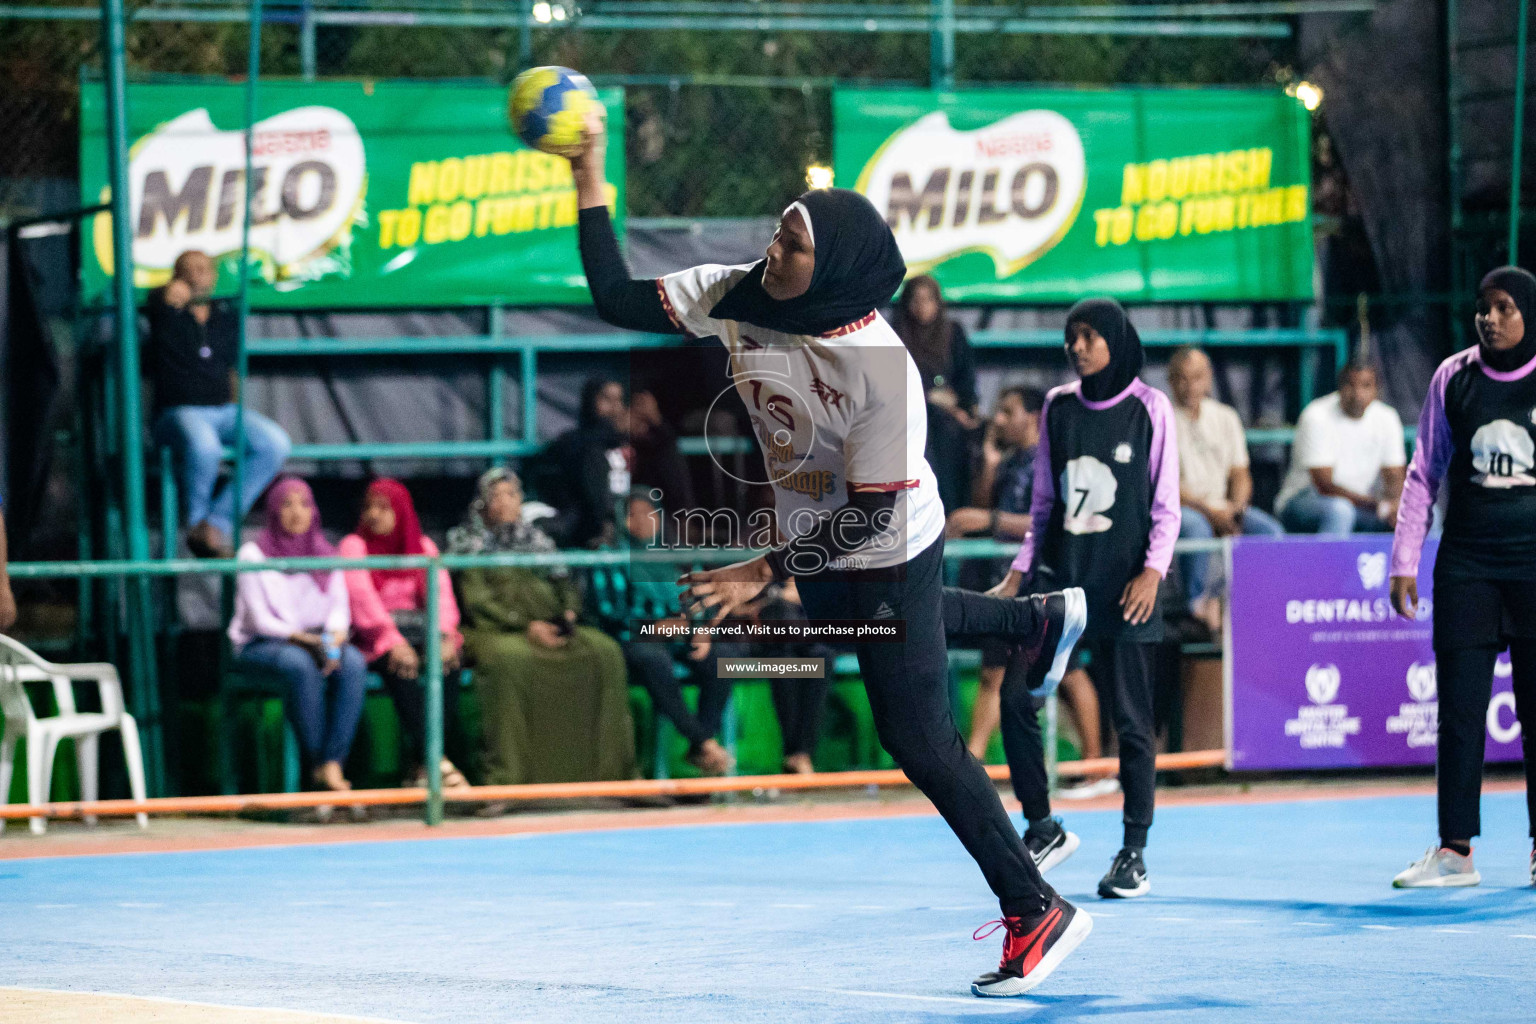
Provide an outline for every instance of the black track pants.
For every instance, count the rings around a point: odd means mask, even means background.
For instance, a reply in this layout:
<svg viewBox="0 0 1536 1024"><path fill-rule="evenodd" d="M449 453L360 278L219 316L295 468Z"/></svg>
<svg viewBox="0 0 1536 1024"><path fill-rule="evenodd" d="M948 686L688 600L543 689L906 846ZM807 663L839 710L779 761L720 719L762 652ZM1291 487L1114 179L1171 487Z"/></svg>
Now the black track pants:
<svg viewBox="0 0 1536 1024"><path fill-rule="evenodd" d="M1439 716L1437 779L1439 829L1442 840L1466 841L1480 834L1480 803L1488 712L1496 660L1503 644L1437 649L1436 658ZM1516 639L1509 644L1517 715L1522 731L1528 814L1532 837L1536 837L1536 640Z"/></svg>
<svg viewBox="0 0 1536 1024"><path fill-rule="evenodd" d="M898 569L827 572L799 579L799 589L808 619L873 619L883 603L906 627L906 642L860 644L856 653L881 743L915 784L933 803L977 863L1007 916L1033 916L1044 911L1052 891L1041 877L982 765L971 755L955 723L949 703L942 589L943 538Z"/></svg>
<svg viewBox="0 0 1536 1024"><path fill-rule="evenodd" d="M978 644L991 638L1028 646L1038 642L1046 624L1036 602L1024 599L991 597L982 593L946 586L942 592L944 627L947 641L965 644Z"/></svg>
<svg viewBox="0 0 1536 1024"><path fill-rule="evenodd" d="M1156 747L1153 697L1155 645L1124 640L1090 645L1093 658L1090 670L1103 701L1109 706L1119 745L1119 777L1123 793L1123 844L1144 848L1153 819L1155 796L1155 763ZM1010 673L1001 690L1001 729L1015 795L1022 803L1027 820L1035 821L1050 814L1043 742L1038 717L1040 702L1029 694L1021 675Z"/></svg>

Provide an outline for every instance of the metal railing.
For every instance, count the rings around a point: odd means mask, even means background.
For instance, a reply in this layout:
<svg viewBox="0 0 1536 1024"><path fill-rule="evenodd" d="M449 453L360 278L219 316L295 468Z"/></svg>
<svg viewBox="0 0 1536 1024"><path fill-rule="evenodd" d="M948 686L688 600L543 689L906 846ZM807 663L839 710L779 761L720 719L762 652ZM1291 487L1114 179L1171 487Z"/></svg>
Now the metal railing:
<svg viewBox="0 0 1536 1024"><path fill-rule="evenodd" d="M297 25L302 76L315 77L317 60L316 30L328 26L516 30L520 64L529 64L534 32L798 32L841 35L891 34L929 36L931 86L954 88L956 37L1037 36L1084 36L1239 39L1289 39L1295 34L1291 19L1301 15L1369 12L1375 0L1258 0L1206 3L1036 5L1026 10L1003 5L959 4L952 0L930 0L900 4L739 0L605 4L601 0L534 2L394 0L374 4L352 0L283 0L257 6L235 0L175 0L140 4L126 14L126 22L154 22ZM0 19L90 21L101 18L105 5L0 4Z"/></svg>
<svg viewBox="0 0 1536 1024"><path fill-rule="evenodd" d="M150 580L209 574L228 576L244 572L281 571L408 569L426 570L424 622L437 622L441 598L440 570L565 567L570 568L612 567L639 563L701 566L727 564L760 553L746 549L702 548L658 548L648 549L421 556L369 556L365 558L273 558L260 561L233 559L140 559L11 563L8 571L15 580L62 578L134 580L146 587ZM443 675L439 631L425 630L422 677L426 707L425 758L427 775L425 819L430 826L442 823L444 810L441 768L445 728L442 704ZM161 724L152 710L158 704L148 687L156 685L154 674L145 674L136 667L130 674L130 704L144 735L147 761L162 743ZM983 539L946 541L945 561L1010 557L1018 551L1017 543ZM1229 539L1178 541L1176 553L1227 552Z"/></svg>

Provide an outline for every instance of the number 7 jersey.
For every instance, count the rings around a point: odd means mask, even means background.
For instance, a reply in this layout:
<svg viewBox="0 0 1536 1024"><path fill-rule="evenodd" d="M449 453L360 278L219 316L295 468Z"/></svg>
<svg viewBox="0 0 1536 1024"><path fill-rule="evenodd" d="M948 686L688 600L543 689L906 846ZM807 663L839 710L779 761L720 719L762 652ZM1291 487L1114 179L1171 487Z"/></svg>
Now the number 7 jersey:
<svg viewBox="0 0 1536 1024"><path fill-rule="evenodd" d="M711 318L708 313L751 266L701 265L657 280L662 305L677 327L696 337L718 337L729 351L732 383L745 405L765 462L766 480L774 486L776 521L785 541L812 532L817 520L844 505L853 492L898 491L891 525L856 550L832 563L832 568L885 568L904 564L940 538L945 524L934 475L923 456L927 436L926 401L917 369L901 340L876 311L822 336L791 335L745 323Z"/></svg>
<svg viewBox="0 0 1536 1024"><path fill-rule="evenodd" d="M1031 512L1034 530L1012 565L1025 574L1042 565L1051 569L1059 586L1083 586L1089 598L1089 634L1092 638L1118 635L1123 627L1118 601L1126 584L1147 566L1166 578L1180 522L1178 453L1171 405L1167 397L1137 378L1119 395L1100 403L1083 398L1079 381L1050 391L1042 411L1040 444ZM1156 639L1162 628L1156 617L1137 634L1137 639Z"/></svg>

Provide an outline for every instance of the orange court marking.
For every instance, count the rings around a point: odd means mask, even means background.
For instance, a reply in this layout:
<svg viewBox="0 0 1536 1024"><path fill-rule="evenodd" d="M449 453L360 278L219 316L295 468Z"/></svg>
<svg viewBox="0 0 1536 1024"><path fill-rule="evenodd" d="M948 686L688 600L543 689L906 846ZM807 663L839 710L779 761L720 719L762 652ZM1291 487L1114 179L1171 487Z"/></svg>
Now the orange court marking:
<svg viewBox="0 0 1536 1024"><path fill-rule="evenodd" d="M443 791L445 803L587 798L623 798L690 795L770 789L790 790L909 785L909 779L898 769L821 773L667 779L644 779L467 787ZM0 805L0 820L36 817L63 818L96 815L235 813L253 810L278 810L340 805L357 806L424 804L428 794L425 788L388 789L154 798L142 801L124 799L25 805ZM1159 771L1218 766L1225 762L1225 751L1210 750L1157 755ZM1119 768L1114 758L1060 762L1058 772L1066 776L1109 775ZM1008 777L1006 764L987 766L988 776L999 781Z"/></svg>
<svg viewBox="0 0 1536 1024"><path fill-rule="evenodd" d="M612 831L651 828L857 820L935 815L928 801L913 798L896 803L845 803L692 807L657 810L594 811L481 820L451 820L434 829L416 821L374 825L273 825L244 832L199 836L155 836L152 832L115 830L117 835L86 839L74 835L53 841L43 838L0 839L0 860L11 860L144 853L164 853L293 846ZM1158 806L1221 806L1433 795L1436 786L1432 780L1372 784L1349 787L1319 786L1304 789L1286 786L1236 793L1158 791ZM1072 808L1085 811L1115 810L1121 805L1118 794L1074 803ZM1524 783L1515 779L1484 781L1485 792L1518 791ZM1017 801L1004 799L1010 810L1018 810Z"/></svg>

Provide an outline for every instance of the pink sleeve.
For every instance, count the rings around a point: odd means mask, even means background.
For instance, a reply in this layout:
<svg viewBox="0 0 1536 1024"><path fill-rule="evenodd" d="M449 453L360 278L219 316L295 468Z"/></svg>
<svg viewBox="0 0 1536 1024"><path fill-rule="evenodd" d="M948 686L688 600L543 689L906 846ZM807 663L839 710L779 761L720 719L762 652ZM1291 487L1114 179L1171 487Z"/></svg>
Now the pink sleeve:
<svg viewBox="0 0 1536 1024"><path fill-rule="evenodd" d="M366 661L370 663L404 641L375 587L370 572L366 570L348 570L343 573L349 601L354 642L363 654ZM361 558L367 555L365 542L355 534L344 537L338 548L338 555L347 558Z"/></svg>
<svg viewBox="0 0 1536 1024"><path fill-rule="evenodd" d="M1444 410L1444 393L1449 380L1465 362L1454 357L1441 364L1434 377L1420 415L1415 452L1408 470L1402 494L1391 554L1391 575L1417 577L1423 545L1432 520L1434 503L1452 454L1453 441Z"/></svg>
<svg viewBox="0 0 1536 1024"><path fill-rule="evenodd" d="M1149 458L1152 487L1151 528L1145 566L1167 577L1179 531L1181 515L1179 481L1180 472L1176 436L1171 403L1165 395L1141 381L1136 395L1146 407L1152 422L1153 434Z"/></svg>
<svg viewBox="0 0 1536 1024"><path fill-rule="evenodd" d="M442 634L453 638L456 644L462 644L462 638L458 629L461 619L450 576L447 569L439 570L439 629ZM423 537L423 552L430 557L437 557L440 551L430 538Z"/></svg>
<svg viewBox="0 0 1536 1024"><path fill-rule="evenodd" d="M1040 430L1034 465L1034 479L1030 514L1032 522L1031 532L1024 540L1010 567L1028 576L1032 571L1037 539L1043 537L1050 521L1056 497L1049 438L1047 430L1050 409L1057 390L1047 393L1040 415Z"/></svg>

